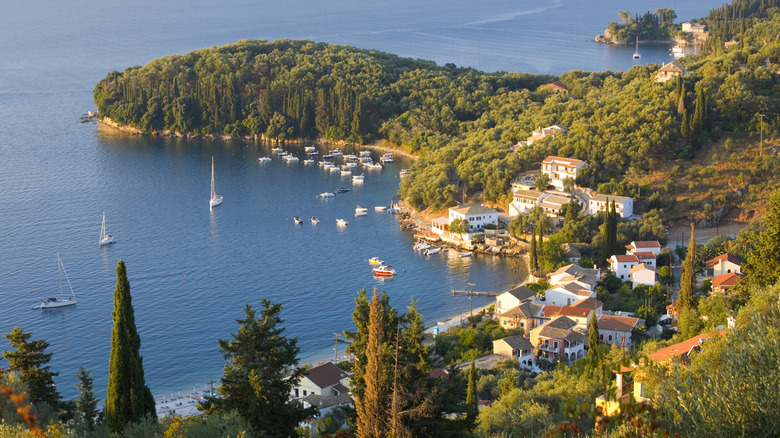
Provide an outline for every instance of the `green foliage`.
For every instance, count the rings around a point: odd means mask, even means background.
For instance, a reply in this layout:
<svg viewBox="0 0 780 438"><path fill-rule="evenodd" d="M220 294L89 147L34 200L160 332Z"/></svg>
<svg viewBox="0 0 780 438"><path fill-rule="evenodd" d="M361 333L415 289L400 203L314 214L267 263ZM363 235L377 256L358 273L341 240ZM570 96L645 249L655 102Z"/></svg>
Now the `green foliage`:
<svg viewBox="0 0 780 438"><path fill-rule="evenodd" d="M102 412L98 410L98 404L99 400L95 396L95 390L93 386L93 382L92 373L87 371L81 366L77 376L79 383L75 385L79 391L79 396L75 402L78 412L78 420L83 424L85 429L89 431L94 430L96 424L99 424L102 420Z"/></svg>
<svg viewBox="0 0 780 438"><path fill-rule="evenodd" d="M20 381L26 388L29 401L34 405L45 403L52 407L57 407L60 401L60 396L54 384L53 378L60 373L50 371L48 364L53 354L45 352L50 344L44 340L30 340L32 332L23 332L21 328L15 326L10 333L3 335L15 351L2 351L2 359L8 361L8 372L18 375Z"/></svg>
<svg viewBox="0 0 780 438"><path fill-rule="evenodd" d="M764 286L775 284L780 278L780 232L780 190L775 190L771 196L768 214L761 223L763 231L759 232L753 241L754 249L748 253L744 265L744 271L749 273L748 281L753 285Z"/></svg>
<svg viewBox="0 0 780 438"><path fill-rule="evenodd" d="M464 234L468 232L469 225L467 220L462 218L456 218L451 221L449 225L449 232L456 234Z"/></svg>
<svg viewBox="0 0 780 438"><path fill-rule="evenodd" d="M119 260L116 268L117 276L116 290L114 294L113 327L111 341L111 351L109 363L109 377L105 411L107 423L113 432L123 431L128 425L148 418L154 420L156 416L155 404L151 392L145 383L142 359L140 355L141 340L136 328L129 283L124 262Z"/></svg>
<svg viewBox="0 0 780 438"><path fill-rule="evenodd" d="M282 309L282 304L272 304L268 299L261 299L261 315L257 315L251 304L247 303L244 309L245 318L237 320L240 329L230 340L219 340L220 349L226 361L220 386L217 390L219 397L210 397L201 405L207 416L216 413L225 415L234 410L258 433L271 437L276 436L280 437L293 436L299 423L313 416L315 408L304 408L300 402L290 400L290 395L304 374L303 368L297 366L299 349L296 338L289 338L284 335L283 322L279 315Z"/></svg>
<svg viewBox="0 0 780 438"><path fill-rule="evenodd" d="M689 309L695 309L696 305L696 299L695 295L696 287L696 268L695 261L696 245L694 228L694 224L691 222L691 232L690 239L685 259L682 266L681 283L681 288L679 292L677 309L682 313Z"/></svg>
<svg viewBox="0 0 780 438"><path fill-rule="evenodd" d="M657 9L653 14L649 11L640 16L636 15L632 16L630 12L626 11L620 11L618 17L620 24L615 22L610 22L608 28L613 37L616 41L633 43L636 38L643 40L663 41L668 40L677 32L674 27L673 20L677 16L673 9Z"/></svg>

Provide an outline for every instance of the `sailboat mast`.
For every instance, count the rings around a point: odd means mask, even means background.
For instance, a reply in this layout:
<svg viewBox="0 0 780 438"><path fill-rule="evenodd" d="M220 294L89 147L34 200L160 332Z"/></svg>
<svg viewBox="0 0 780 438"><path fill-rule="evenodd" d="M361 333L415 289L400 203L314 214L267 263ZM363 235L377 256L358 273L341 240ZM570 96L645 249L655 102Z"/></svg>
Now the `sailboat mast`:
<svg viewBox="0 0 780 438"><path fill-rule="evenodd" d="M103 212L103 215L101 229L99 241L99 244L104 239L105 235L105 212Z"/></svg>
<svg viewBox="0 0 780 438"><path fill-rule="evenodd" d="M75 295L71 284L65 268L63 263L60 258L59 253L57 253L57 257L59 266L64 274L67 283L71 292L71 294L75 299ZM61 294L62 296L62 292L61 290Z"/></svg>
<svg viewBox="0 0 780 438"><path fill-rule="evenodd" d="M211 199L213 199L215 195L215 190L214 171L214 157L212 157L212 163L211 182Z"/></svg>

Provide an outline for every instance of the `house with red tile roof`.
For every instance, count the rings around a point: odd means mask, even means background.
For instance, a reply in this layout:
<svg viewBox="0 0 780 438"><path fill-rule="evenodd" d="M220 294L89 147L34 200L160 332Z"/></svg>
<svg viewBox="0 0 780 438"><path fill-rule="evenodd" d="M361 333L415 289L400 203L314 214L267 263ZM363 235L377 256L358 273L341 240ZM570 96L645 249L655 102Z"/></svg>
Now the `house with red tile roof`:
<svg viewBox="0 0 780 438"><path fill-rule="evenodd" d="M736 256L726 253L705 262L705 277L713 277L724 274L733 273L741 274L741 260Z"/></svg>
<svg viewBox="0 0 780 438"><path fill-rule="evenodd" d="M584 330L587 330L591 320L591 317L594 312L592 309L585 307L564 306L544 305L540 313L540 316L549 320L557 316L565 316L576 322L578 327Z"/></svg>
<svg viewBox="0 0 780 438"><path fill-rule="evenodd" d="M635 266L639 264L639 260L637 256L633 254L623 255L617 254L612 256L607 260L610 264L610 268L616 277L624 281L628 281L630 278L630 270Z"/></svg>
<svg viewBox="0 0 780 438"><path fill-rule="evenodd" d="M735 286L740 282L741 276L740 274L734 273L733 272L715 276L712 280L712 294L725 294L731 288Z"/></svg>
<svg viewBox="0 0 780 438"><path fill-rule="evenodd" d="M639 263L639 264L630 269L629 273L632 284L632 288L634 288L638 285L642 285L653 286L656 284L656 271L653 267L648 265L644 263Z"/></svg>
<svg viewBox="0 0 780 438"><path fill-rule="evenodd" d="M541 91L548 91L560 93L566 95L570 93L569 89L563 83L559 81L554 81L554 82L540 86L539 89Z"/></svg>
<svg viewBox="0 0 780 438"><path fill-rule="evenodd" d="M565 316L558 316L530 331L529 341L537 348L538 355L550 361L557 362L559 361L568 364L585 355L585 345L587 341L587 332L577 327L577 323L571 319Z"/></svg>
<svg viewBox="0 0 780 438"><path fill-rule="evenodd" d="M625 246L626 250L626 254L633 254L637 252L652 252L657 258L660 254L661 248L661 243L657 241L633 241L628 245Z"/></svg>

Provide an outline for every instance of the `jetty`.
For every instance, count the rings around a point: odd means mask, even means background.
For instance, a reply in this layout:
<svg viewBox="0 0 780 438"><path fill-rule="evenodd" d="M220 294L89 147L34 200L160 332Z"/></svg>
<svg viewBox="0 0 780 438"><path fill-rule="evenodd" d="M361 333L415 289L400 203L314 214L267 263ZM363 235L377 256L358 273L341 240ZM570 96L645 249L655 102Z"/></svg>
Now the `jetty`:
<svg viewBox="0 0 780 438"><path fill-rule="evenodd" d="M469 295L479 296L496 297L500 294L495 293L480 291L460 290L452 289L450 292L452 296L459 295L471 296Z"/></svg>

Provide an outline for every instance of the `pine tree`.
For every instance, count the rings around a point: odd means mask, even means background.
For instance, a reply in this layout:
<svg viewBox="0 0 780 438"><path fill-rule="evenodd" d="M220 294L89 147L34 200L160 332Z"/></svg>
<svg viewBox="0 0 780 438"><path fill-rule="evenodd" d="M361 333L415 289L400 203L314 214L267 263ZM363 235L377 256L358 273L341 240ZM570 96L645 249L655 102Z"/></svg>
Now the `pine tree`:
<svg viewBox="0 0 780 438"><path fill-rule="evenodd" d="M269 437L283 437L296 436L296 429L299 423L312 417L317 410L313 408L304 408L300 402L290 400L290 395L304 374L304 369L297 366L299 349L296 338L287 338L281 325L283 321L279 315L282 309L282 304L272 304L268 299L261 299L262 308L259 317L249 303L244 308L245 318L238 320L239 326L238 332L232 335L232 340L218 340L223 356L226 360L220 387L216 390L221 397L209 397L202 407L206 414L236 412L253 427L256 433Z"/></svg>
<svg viewBox="0 0 780 438"><path fill-rule="evenodd" d="M88 431L93 431L96 423L100 421L100 412L97 408L99 399L95 398L95 391L93 385L93 380L92 373L87 371L81 366L77 376L79 383L74 385L78 388L80 396L74 401L78 410L78 415Z"/></svg>
<svg viewBox="0 0 780 438"><path fill-rule="evenodd" d="M356 436L360 438L382 438L388 435L389 430L386 423L389 414L387 404L388 397L387 390L390 386L389 375L387 368L388 356L383 337L384 313L382 307L382 303L375 288L370 307L368 333L368 342L366 346L365 387L362 396L355 396L355 408L357 413Z"/></svg>
<svg viewBox="0 0 780 438"><path fill-rule="evenodd" d="M598 357L600 352L599 343L599 333L598 324L596 316L596 312L594 310L590 323L588 335L588 355Z"/></svg>
<svg viewBox="0 0 780 438"><path fill-rule="evenodd" d="M677 307L680 312L696 308L695 289L696 280L695 265L695 260L696 244L694 230L694 224L691 222L691 234L686 256L682 266L681 282L681 286L678 297Z"/></svg>
<svg viewBox="0 0 780 438"><path fill-rule="evenodd" d="M60 401L60 396L54 384L53 378L60 373L50 371L49 364L53 353L46 353L49 343L44 340L29 340L33 332L23 332L21 328L15 326L10 333L3 335L16 351L2 351L2 359L7 360L9 365L8 370L19 375L20 379L27 387L29 401L36 405L43 401L56 409Z"/></svg>
<svg viewBox="0 0 780 438"><path fill-rule="evenodd" d="M474 420L478 413L478 403L476 391L476 372L474 359L472 361L469 369L466 402L467 416L470 422Z"/></svg>
<svg viewBox="0 0 780 438"><path fill-rule="evenodd" d="M114 296L113 325L109 366L109 377L107 395L105 406L106 419L112 431L118 432L124 429L128 424L142 420L148 417L156 419L155 403L151 392L145 383L142 357L140 355L141 341L136 329L129 283L124 262L119 259L117 267L117 282Z"/></svg>
<svg viewBox="0 0 780 438"><path fill-rule="evenodd" d="M535 274L538 269L537 248L536 231L535 227L531 235L531 245L529 258L530 264L531 272Z"/></svg>

